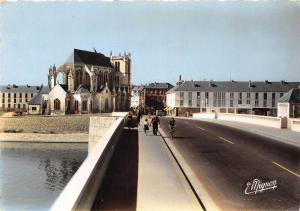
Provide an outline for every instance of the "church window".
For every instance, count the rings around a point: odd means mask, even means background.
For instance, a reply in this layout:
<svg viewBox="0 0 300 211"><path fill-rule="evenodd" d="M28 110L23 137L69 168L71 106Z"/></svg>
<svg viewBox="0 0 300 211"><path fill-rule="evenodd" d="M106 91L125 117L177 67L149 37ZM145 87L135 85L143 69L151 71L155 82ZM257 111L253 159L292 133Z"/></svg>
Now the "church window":
<svg viewBox="0 0 300 211"><path fill-rule="evenodd" d="M85 100L83 101L82 102L82 111L87 111L87 101Z"/></svg>
<svg viewBox="0 0 300 211"><path fill-rule="evenodd" d="M78 108L78 102L79 101L75 100L75 111L76 111L80 110Z"/></svg>
<svg viewBox="0 0 300 211"><path fill-rule="evenodd" d="M55 99L54 102L54 110L60 110L60 100L59 99Z"/></svg>

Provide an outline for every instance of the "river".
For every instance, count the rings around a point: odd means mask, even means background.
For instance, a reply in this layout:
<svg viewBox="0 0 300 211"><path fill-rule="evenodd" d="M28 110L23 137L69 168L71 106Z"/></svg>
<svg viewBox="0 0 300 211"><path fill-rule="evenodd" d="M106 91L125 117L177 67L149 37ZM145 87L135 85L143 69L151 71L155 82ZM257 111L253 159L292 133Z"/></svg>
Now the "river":
<svg viewBox="0 0 300 211"><path fill-rule="evenodd" d="M32 143L10 142L0 142L0 210L49 210L56 199L67 183L77 170L86 157L87 155L88 145L85 143Z"/></svg>

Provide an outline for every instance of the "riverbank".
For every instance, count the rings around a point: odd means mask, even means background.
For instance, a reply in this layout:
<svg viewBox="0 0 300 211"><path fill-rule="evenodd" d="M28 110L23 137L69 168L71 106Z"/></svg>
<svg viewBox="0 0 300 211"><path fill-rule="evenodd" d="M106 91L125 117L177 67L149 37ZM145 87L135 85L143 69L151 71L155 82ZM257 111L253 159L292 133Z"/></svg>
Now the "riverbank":
<svg viewBox="0 0 300 211"><path fill-rule="evenodd" d="M5 133L27 133L48 134L61 134L84 133L88 134L89 128L89 121L90 115L66 115L62 116L32 116L10 117L0 117L0 132Z"/></svg>
<svg viewBox="0 0 300 211"><path fill-rule="evenodd" d="M31 116L9 117L0 117L0 142L19 142L21 141L26 142L63 142L86 143L88 142L89 120L91 115L67 115L63 116Z"/></svg>

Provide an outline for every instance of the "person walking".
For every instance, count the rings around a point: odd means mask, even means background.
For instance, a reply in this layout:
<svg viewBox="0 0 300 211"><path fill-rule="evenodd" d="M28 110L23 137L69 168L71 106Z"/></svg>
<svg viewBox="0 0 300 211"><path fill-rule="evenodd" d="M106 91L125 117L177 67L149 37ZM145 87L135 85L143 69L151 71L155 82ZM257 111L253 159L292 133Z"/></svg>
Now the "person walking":
<svg viewBox="0 0 300 211"><path fill-rule="evenodd" d="M137 119L137 124L140 125L140 121L142 114L141 115L141 110L139 109L137 109L137 116L136 121Z"/></svg>
<svg viewBox="0 0 300 211"><path fill-rule="evenodd" d="M157 135L158 127L159 123L160 125L160 121L158 117L158 116L155 115L152 119L153 134L153 135Z"/></svg>
<svg viewBox="0 0 300 211"><path fill-rule="evenodd" d="M175 121L174 117L172 117L169 123L170 133L172 138L172 140L175 134L176 121Z"/></svg>
<svg viewBox="0 0 300 211"><path fill-rule="evenodd" d="M147 132L149 129L149 122L147 118L145 119L143 125L144 123L144 131L147 136Z"/></svg>
<svg viewBox="0 0 300 211"><path fill-rule="evenodd" d="M133 117L130 111L127 118L127 124L129 131L132 127L133 129Z"/></svg>

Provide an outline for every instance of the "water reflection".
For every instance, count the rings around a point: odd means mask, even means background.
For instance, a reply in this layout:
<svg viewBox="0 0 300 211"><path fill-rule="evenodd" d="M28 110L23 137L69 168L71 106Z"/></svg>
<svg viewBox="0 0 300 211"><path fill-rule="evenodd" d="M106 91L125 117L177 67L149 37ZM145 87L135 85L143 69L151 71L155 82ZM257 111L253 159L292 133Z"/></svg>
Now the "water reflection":
<svg viewBox="0 0 300 211"><path fill-rule="evenodd" d="M81 164L83 162L75 161L77 160L68 161L70 160L56 161L52 161L48 159L41 159L38 168L41 169L45 170L46 176L46 180L45 182L46 188L52 191L58 190L62 190L71 177L72 177L77 170Z"/></svg>
<svg viewBox="0 0 300 211"><path fill-rule="evenodd" d="M56 143L16 143L0 142L0 210L48 210L54 201L70 179L77 170L87 155L87 144L76 144L72 143L68 144Z"/></svg>

